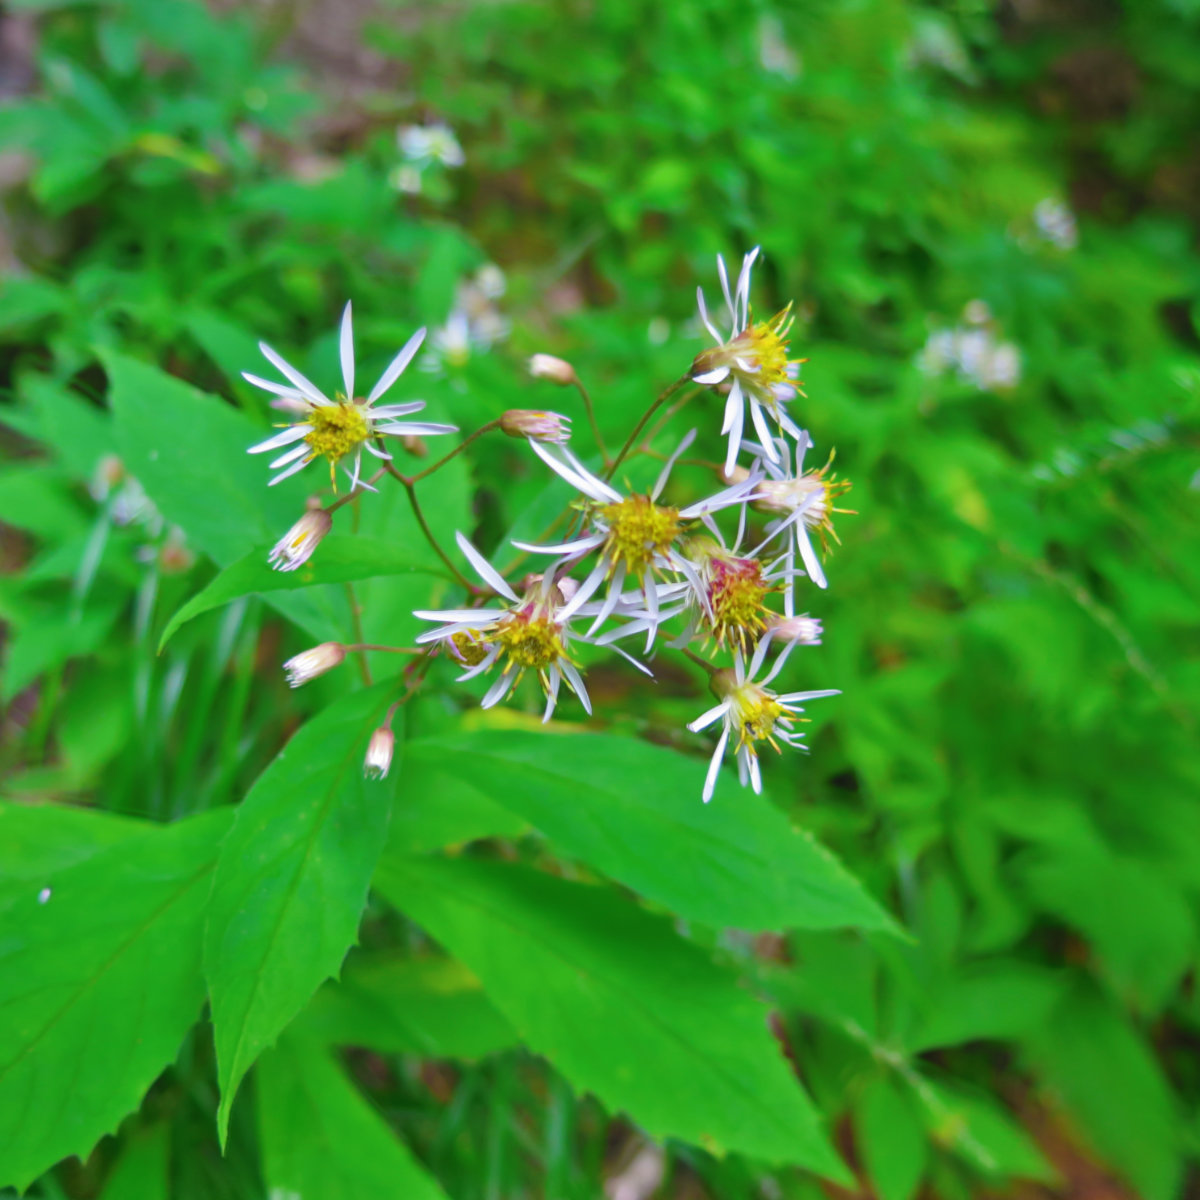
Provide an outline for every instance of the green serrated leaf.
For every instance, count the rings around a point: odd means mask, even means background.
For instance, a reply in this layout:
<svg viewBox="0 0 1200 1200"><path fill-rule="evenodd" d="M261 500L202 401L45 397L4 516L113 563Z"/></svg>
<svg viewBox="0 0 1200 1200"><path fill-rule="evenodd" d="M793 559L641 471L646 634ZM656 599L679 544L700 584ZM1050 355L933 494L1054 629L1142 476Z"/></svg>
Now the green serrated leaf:
<svg viewBox="0 0 1200 1200"><path fill-rule="evenodd" d="M766 1010L698 948L675 935L668 921L638 909L607 889L571 883L523 868L472 860L405 859L389 855L377 873L376 884L391 903L412 917L478 974L489 997L533 1050L546 1056L576 1088L595 1092L608 1107L629 1113L652 1137L680 1137L715 1152L738 1151L772 1162L802 1165L843 1183L851 1179L825 1139L817 1115L770 1035Z"/></svg>
<svg viewBox="0 0 1200 1200"><path fill-rule="evenodd" d="M364 781L362 765L367 742L396 694L396 684L386 682L344 698L307 723L278 755L240 804L233 828L221 851L205 933L204 960L211 1000L221 1097L217 1121L222 1142L226 1136L230 1107L242 1078L258 1056L298 1014L321 983L337 972L356 934L370 879L385 840L398 763L386 781Z"/></svg>
<svg viewBox="0 0 1200 1200"><path fill-rule="evenodd" d="M897 926L832 855L765 801L741 793L727 783L708 806L698 796L704 766L665 749L630 739L603 735L550 736L513 731L481 731L411 742L408 761L436 765L444 773L465 780L495 802L533 823L562 851L579 858L689 920L753 930L852 926L896 932Z"/></svg>
<svg viewBox="0 0 1200 1200"><path fill-rule="evenodd" d="M265 1181L272 1197L311 1197L323 1200L446 1200L445 1192L399 1140L380 1115L374 1111L323 1049L290 1037L262 1057L256 1073L259 1125Z"/></svg>
<svg viewBox="0 0 1200 1200"><path fill-rule="evenodd" d="M444 958L409 960L390 954L352 957L340 979L322 987L302 1017L303 1033L327 1043L362 1047L382 1053L413 1053L427 1056L477 1058L516 1044L516 1034L485 997L479 980L459 962Z"/></svg>
<svg viewBox="0 0 1200 1200"><path fill-rule="evenodd" d="M202 922L219 843L229 827L230 813L219 811L163 828L151 828L74 864L48 870L34 887L0 906L0 1183L22 1187L67 1154L84 1155L138 1103L159 1073L172 1061L186 1032L199 1013L204 994L201 961Z"/></svg>
<svg viewBox="0 0 1200 1200"><path fill-rule="evenodd" d="M266 560L271 546L259 547L224 570L199 593L182 606L169 621L160 639L159 651L184 623L205 612L245 595L297 590L323 584L349 582L382 576L432 573L428 567L415 563L412 557L390 543L357 536L331 534L322 542L316 556L295 571L281 572L271 568Z"/></svg>

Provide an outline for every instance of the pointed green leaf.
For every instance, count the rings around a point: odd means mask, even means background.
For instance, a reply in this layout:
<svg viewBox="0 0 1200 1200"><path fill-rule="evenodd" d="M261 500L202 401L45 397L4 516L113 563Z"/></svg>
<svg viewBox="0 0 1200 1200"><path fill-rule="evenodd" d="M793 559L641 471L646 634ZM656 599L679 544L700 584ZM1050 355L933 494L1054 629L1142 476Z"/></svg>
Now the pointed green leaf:
<svg viewBox="0 0 1200 1200"><path fill-rule="evenodd" d="M224 1140L232 1101L244 1073L306 1004L318 986L337 971L356 936L372 873L386 837L394 783L401 764L395 763L387 781L364 781L362 763L368 741L397 692L394 681L347 696L306 724L272 762L243 801L220 857L205 935L205 973L209 984L221 1094L217 1125Z"/></svg>
<svg viewBox="0 0 1200 1200"><path fill-rule="evenodd" d="M564 853L575 856L687 919L752 930L850 926L895 931L895 924L845 869L809 835L792 827L781 811L726 784L708 806L699 799L703 764L656 746L626 738L588 734L558 736L514 731L481 731L412 742L407 761L437 768L474 786L482 794L534 824Z"/></svg>
<svg viewBox="0 0 1200 1200"><path fill-rule="evenodd" d="M297 590L323 584L351 582L381 576L430 573L428 568L415 564L412 557L393 544L357 536L330 534L321 544L315 557L295 571L282 572L272 569L267 560L271 545L261 546L225 569L200 592L185 603L172 617L160 638L159 651L184 623L205 612L245 595Z"/></svg>
<svg viewBox="0 0 1200 1200"><path fill-rule="evenodd" d="M168 827L152 827L74 864L51 869L21 895L0 906L0 1183L22 1187L67 1154L85 1154L139 1103L152 1082L173 1059L202 1002L201 945L202 923L219 843L229 827L230 813L219 811Z"/></svg>
<svg viewBox="0 0 1200 1200"><path fill-rule="evenodd" d="M262 1057L256 1072L259 1127L266 1184L272 1197L311 1197L315 1200L447 1200L444 1192L323 1049L289 1036Z"/></svg>
<svg viewBox="0 0 1200 1200"><path fill-rule="evenodd" d="M870 1082L859 1097L856 1110L857 1142L870 1178L881 1200L908 1200L915 1193L925 1169L928 1152L927 1138L914 1098L888 1075L880 1075Z"/></svg>
<svg viewBox="0 0 1200 1200"><path fill-rule="evenodd" d="M99 1200L169 1200L169 1143L170 1125L160 1122L147 1130L140 1130L131 1137L124 1147L119 1158L107 1178Z"/></svg>
<svg viewBox="0 0 1200 1200"><path fill-rule="evenodd" d="M375 881L390 902L413 918L479 976L491 1000L533 1050L545 1055L577 1088L594 1092L607 1106L627 1113L655 1138L678 1137L717 1151L739 1151L771 1162L798 1164L847 1183L849 1176L824 1138L818 1117L770 1034L767 1010L695 946L677 936L666 919L643 912L608 889L574 884L523 868L472 860L405 859L388 855Z"/></svg>

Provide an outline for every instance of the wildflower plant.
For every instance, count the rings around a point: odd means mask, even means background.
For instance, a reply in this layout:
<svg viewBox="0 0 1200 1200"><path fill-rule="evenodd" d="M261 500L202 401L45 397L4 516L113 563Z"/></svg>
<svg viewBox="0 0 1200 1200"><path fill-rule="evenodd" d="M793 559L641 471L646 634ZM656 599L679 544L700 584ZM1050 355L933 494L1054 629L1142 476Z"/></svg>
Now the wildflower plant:
<svg viewBox="0 0 1200 1200"><path fill-rule="evenodd" d="M422 411L422 401L376 404L421 349L422 329L399 352L365 399L356 397L351 306L345 308L338 338L344 389L330 398L264 343L260 348L286 382L246 374L248 381L301 408L283 432L249 448L252 454L283 449L274 483L322 456L334 467L351 458L349 493L308 509L270 551L269 564L282 572L320 561L320 543L334 527L337 510L390 481L404 488L420 528L453 580L449 606L413 610L414 619L427 624L411 648L375 643L323 644L289 659L284 669L293 688L333 669L349 654L389 652L410 656L404 702L420 689L439 661L451 664L461 685L482 677L485 710L515 696L528 676L543 692L543 722L553 717L564 685L592 716L582 649L618 654L652 679L662 655L681 654L705 671L723 698L719 707L688 727L698 733L721 714L725 723L700 791L710 801L723 751L733 747L740 782L761 791L760 746L801 748L794 702L836 692L768 692L754 680L772 644L782 649L767 679L781 672L795 648L820 641L820 622L796 617L796 589L828 586L821 560L834 540L835 499L850 487L825 468L804 470L804 458L814 439L795 422L800 360L790 356L791 306L758 323L752 317L751 281L759 249L746 253L733 288L723 258L716 263L731 328L724 337L710 319L702 288L697 292L700 320L717 341L653 401L614 457L600 438L590 395L570 363L541 353L530 360L530 375L581 391L596 444L579 450L568 417L544 410L507 410L477 429L431 466L409 476L400 471L386 438L456 432L451 425L402 420ZM492 431L527 441L529 469L560 479L570 489L563 510L547 531L565 527L568 535L558 540L514 540L485 557L463 530L435 530L423 516L417 486ZM682 434L646 491L631 484L623 473L637 457L658 455L645 429L650 419L671 400L675 401L653 433L665 437L687 403L695 426ZM685 503L674 495L673 473L683 461L706 470L708 493ZM721 461L684 458L694 447L726 439ZM366 755L367 774L382 776L379 737ZM614 644L632 635L646 635L640 659ZM371 476L361 474L364 449L380 461ZM467 561L475 579L460 571L451 546ZM752 549L740 551L753 526Z"/></svg>

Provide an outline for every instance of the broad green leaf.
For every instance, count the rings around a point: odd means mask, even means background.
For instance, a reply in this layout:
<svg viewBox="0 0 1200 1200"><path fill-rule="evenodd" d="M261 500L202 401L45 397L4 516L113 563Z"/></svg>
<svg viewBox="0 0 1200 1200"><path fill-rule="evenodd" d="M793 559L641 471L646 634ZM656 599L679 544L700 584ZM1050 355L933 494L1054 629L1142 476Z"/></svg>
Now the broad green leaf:
<svg viewBox="0 0 1200 1200"><path fill-rule="evenodd" d="M272 569L267 560L271 545L259 547L224 570L201 591L180 608L169 621L160 639L159 650L183 624L202 613L246 595L296 590L329 583L342 583L386 575L428 574L430 569L414 565L413 558L394 544L350 535L331 534L321 544L315 556L295 571L283 572Z"/></svg>
<svg viewBox="0 0 1200 1200"><path fill-rule="evenodd" d="M545 1055L576 1088L593 1092L610 1108L626 1112L654 1138L679 1137L717 1152L737 1151L772 1162L802 1165L847 1183L848 1174L826 1142L816 1113L770 1035L767 1010L695 946L677 936L667 920L642 911L608 889L571 883L523 868L473 860L406 859L388 855L377 874L376 884L391 903L414 919L480 977L489 998L534 1051Z"/></svg>
<svg viewBox="0 0 1200 1200"><path fill-rule="evenodd" d="M126 1143L118 1160L108 1175L100 1200L170 1200L169 1157L170 1124L159 1123L146 1130L138 1131Z"/></svg>
<svg viewBox="0 0 1200 1200"><path fill-rule="evenodd" d="M1058 1177L1030 1135L993 1099L946 1084L934 1084L922 1080L918 1089L926 1125L932 1138L986 1175L997 1178L1012 1177L1026 1178L1049 1184L1055 1183Z"/></svg>
<svg viewBox="0 0 1200 1200"><path fill-rule="evenodd" d="M108 376L119 452L125 465L140 482L166 520L183 528L190 543L225 568L264 544L274 544L303 513L307 485L297 477L268 488L269 473L261 456L249 456L246 449L269 433L216 396L204 394L150 365L107 351L102 356ZM317 591L268 594L268 602L319 640L348 638L350 626L345 598L336 588Z"/></svg>
<svg viewBox="0 0 1200 1200"><path fill-rule="evenodd" d="M438 1057L478 1058L515 1044L516 1034L485 997L478 979L459 962L445 958L405 959L392 954L351 957L339 981L325 984L301 1018L304 1034L335 1045L357 1046L383 1053L410 1053Z"/></svg>
<svg viewBox="0 0 1200 1200"><path fill-rule="evenodd" d="M368 741L396 694L396 684L388 682L348 695L307 723L277 756L239 806L234 826L221 851L205 934L205 969L211 1000L221 1097L217 1123L223 1141L227 1130L230 1107L241 1079L257 1057L301 1010L319 985L338 970L356 935L372 872L385 840L398 762L385 782L364 780L362 763Z"/></svg>
<svg viewBox="0 0 1200 1200"><path fill-rule="evenodd" d="M464 779L438 756L426 753L410 754L410 747L423 747L425 743L411 742L406 747L401 792L394 809L388 844L390 851L415 853L435 850L485 837L519 837L529 831L528 821L491 799L483 790Z"/></svg>
<svg viewBox="0 0 1200 1200"><path fill-rule="evenodd" d="M138 1103L159 1073L172 1061L186 1032L198 1015L204 994L201 961L202 924L219 842L229 828L230 813L219 811L163 828L151 828L71 865L52 868L39 877L42 887L4 902L0 908L0 1183L22 1187L67 1154L84 1155Z"/></svg>
<svg viewBox="0 0 1200 1200"><path fill-rule="evenodd" d="M1056 1091L1091 1141L1098 1154L1123 1172L1147 1200L1169 1200L1176 1195L1182 1169L1179 1121L1170 1087L1149 1047L1110 1000L1090 988L1080 987L1062 1002L1033 1047L1034 1059L1045 1082Z"/></svg>
<svg viewBox="0 0 1200 1200"><path fill-rule="evenodd" d="M32 889L33 894L40 892L57 872L82 861L117 843L146 832L153 827L142 821L88 808L54 805L0 804L0 905Z"/></svg>
<svg viewBox="0 0 1200 1200"><path fill-rule="evenodd" d="M1064 987L1063 977L1049 970L1014 961L1002 961L992 964L982 964L943 981L929 996L930 1007L919 1027L917 1036L909 1041L909 1048L920 1051L983 1039L1012 1040L1040 1028Z"/></svg>
<svg viewBox="0 0 1200 1200"><path fill-rule="evenodd" d="M560 851L583 860L686 919L753 930L792 927L826 928L844 926L894 930L894 923L826 850L769 804L726 785L707 806L699 798L702 763L636 740L603 735L552 736L512 731L481 731L412 742L409 761L436 764L443 773L458 777L540 829Z"/></svg>
<svg viewBox="0 0 1200 1200"><path fill-rule="evenodd" d="M264 1175L271 1197L310 1197L314 1200L446 1200L445 1193L322 1048L288 1037L261 1058L256 1074L258 1121Z"/></svg>
<svg viewBox="0 0 1200 1200"><path fill-rule="evenodd" d="M860 1096L856 1108L857 1143L863 1156L868 1174L881 1200L908 1200L915 1192L925 1171L928 1154L927 1137L914 1099L888 1075L880 1075L870 1081Z"/></svg>

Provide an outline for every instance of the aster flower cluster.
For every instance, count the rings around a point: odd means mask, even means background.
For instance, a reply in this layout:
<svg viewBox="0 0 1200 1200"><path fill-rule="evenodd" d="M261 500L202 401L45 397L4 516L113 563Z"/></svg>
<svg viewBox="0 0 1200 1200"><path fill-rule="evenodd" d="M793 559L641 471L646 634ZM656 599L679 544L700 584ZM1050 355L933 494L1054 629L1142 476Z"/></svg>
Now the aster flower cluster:
<svg viewBox="0 0 1200 1200"><path fill-rule="evenodd" d="M699 316L715 343L653 401L614 457L602 439L590 396L571 363L542 354L530 361L532 377L580 392L598 453L576 453L567 416L547 410L509 410L466 437L432 466L411 475L399 471L393 451L418 436L453 434L454 427L416 419L424 402L379 403L420 350L425 330L416 332L365 397L357 397L350 304L342 316L340 344L343 389L329 397L265 344L259 347L284 381L245 375L294 418L281 432L250 448L251 454L279 450L273 483L325 458L335 492L339 464L350 479L350 492L324 505L316 500L269 554L272 567L291 572L310 560L334 525L334 513L389 475L404 487L422 529L458 590L457 606L416 610L415 617L427 625L411 648L324 643L283 664L291 687L338 667L352 652L389 651L410 656L403 704L439 661L451 665L461 683L482 679L484 709L514 696L526 678L537 681L546 722L568 692L592 716L584 662L611 651L651 678L660 655L682 654L705 672L717 703L686 726L695 734L720 723L701 794L710 800L725 756L732 752L740 781L761 792L760 749L804 748L798 728L807 701L836 694L828 689L779 692L772 687L799 647L821 643L822 621L798 610L797 593L807 580L822 590L829 585L822 559L831 548L839 499L850 486L832 473L833 455L819 469L804 464L815 443L796 418L802 360L789 356L792 306L756 321L750 305L751 275L759 250L746 254L734 285L721 258L717 262L725 312L715 322L699 290ZM481 436L495 431L527 442L531 467L544 470L568 486L567 504L546 535L485 556L462 530L434 531L421 512L417 484ZM672 418L690 401L695 408L714 395L720 402L720 461L693 456L718 439L715 419L706 430L704 416L663 456L656 447ZM365 767L371 778L387 775L394 743L389 716L368 747ZM703 468L714 481L705 495L680 498L672 477L682 465ZM620 469L639 455L661 459L656 480L645 490L630 485ZM381 463L369 478L363 476L364 450ZM451 532L460 560L444 543Z"/></svg>

